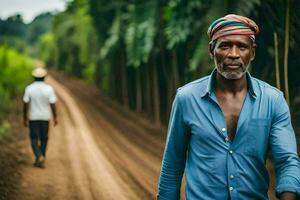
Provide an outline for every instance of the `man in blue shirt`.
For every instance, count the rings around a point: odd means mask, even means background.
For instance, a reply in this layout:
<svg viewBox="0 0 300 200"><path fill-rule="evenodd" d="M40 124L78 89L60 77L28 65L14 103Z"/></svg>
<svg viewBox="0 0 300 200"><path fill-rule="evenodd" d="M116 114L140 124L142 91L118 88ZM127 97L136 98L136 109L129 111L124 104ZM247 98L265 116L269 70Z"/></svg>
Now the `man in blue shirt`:
<svg viewBox="0 0 300 200"><path fill-rule="evenodd" d="M262 81L251 77L246 70L255 56L255 35L260 31L255 22L245 17L236 15L228 15L213 22L209 28L208 34L211 41L209 45L210 55L214 59L216 68L211 75L192 82L178 89L172 108L167 139L160 176L158 198L160 200L175 200L180 199L180 191L182 176L185 171L186 179L186 199L191 200L268 200L269 176L265 165L269 150L271 151L277 179L276 196L282 200L296 200L300 192L300 162L297 153L297 148L295 136L291 123L289 109L282 92Z"/></svg>

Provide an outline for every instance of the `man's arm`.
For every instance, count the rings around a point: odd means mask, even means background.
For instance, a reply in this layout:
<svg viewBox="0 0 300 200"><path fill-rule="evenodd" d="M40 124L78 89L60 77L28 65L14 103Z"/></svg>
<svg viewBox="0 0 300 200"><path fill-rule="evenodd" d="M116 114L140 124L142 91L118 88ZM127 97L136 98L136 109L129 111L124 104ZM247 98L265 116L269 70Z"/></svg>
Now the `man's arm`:
<svg viewBox="0 0 300 200"><path fill-rule="evenodd" d="M184 171L186 159L186 154L189 138L187 133L187 129L183 119L183 111L181 107L179 95L178 92L173 103L169 125L168 134L162 164L159 182L158 195L157 200L176 200L180 199L180 192L182 177Z"/></svg>
<svg viewBox="0 0 300 200"><path fill-rule="evenodd" d="M23 108L23 122L25 127L28 127L28 111L29 103L25 103L24 101Z"/></svg>
<svg viewBox="0 0 300 200"><path fill-rule="evenodd" d="M297 200L297 194L296 193L286 192L282 192L284 193L280 194L280 200Z"/></svg>
<svg viewBox="0 0 300 200"><path fill-rule="evenodd" d="M53 117L54 122L54 126L56 126L58 124L57 117L56 107L57 97L56 97L54 89L50 86L51 90L50 91L49 97L49 101Z"/></svg>
<svg viewBox="0 0 300 200"><path fill-rule="evenodd" d="M56 106L55 103L51 103L50 106L51 106L51 110L53 115L54 125L55 127L58 123L57 118Z"/></svg>
<svg viewBox="0 0 300 200"><path fill-rule="evenodd" d="M282 200L296 200L296 194L300 195L300 162L299 158L297 154L297 147L295 135L291 123L290 114L288 106L281 92L274 105L274 112L270 136L270 142L277 181L276 191L276 195Z"/></svg>

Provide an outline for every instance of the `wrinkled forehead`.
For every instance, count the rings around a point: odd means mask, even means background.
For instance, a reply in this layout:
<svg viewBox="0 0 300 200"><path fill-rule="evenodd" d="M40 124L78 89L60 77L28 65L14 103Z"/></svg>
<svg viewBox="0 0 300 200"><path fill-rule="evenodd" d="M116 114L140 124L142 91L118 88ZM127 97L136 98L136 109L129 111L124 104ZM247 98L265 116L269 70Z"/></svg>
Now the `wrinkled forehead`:
<svg viewBox="0 0 300 200"><path fill-rule="evenodd" d="M216 40L217 43L222 43L220 42L225 43L223 42L230 43L237 43L252 44L253 42L253 41L249 35L226 35L228 36L223 36L217 39Z"/></svg>
<svg viewBox="0 0 300 200"><path fill-rule="evenodd" d="M241 45L241 44L245 45L249 46L247 45L253 46L255 43L249 35L225 35L227 36L222 36L215 40L214 40L209 43L209 50L212 51L215 49L216 45L227 43L233 44L237 44Z"/></svg>

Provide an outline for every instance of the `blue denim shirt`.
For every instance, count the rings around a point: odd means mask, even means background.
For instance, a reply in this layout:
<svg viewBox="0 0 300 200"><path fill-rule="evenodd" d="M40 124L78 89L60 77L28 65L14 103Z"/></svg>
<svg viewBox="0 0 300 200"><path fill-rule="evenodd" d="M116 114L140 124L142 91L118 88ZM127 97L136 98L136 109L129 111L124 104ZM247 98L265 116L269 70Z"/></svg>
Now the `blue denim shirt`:
<svg viewBox="0 0 300 200"><path fill-rule="evenodd" d="M268 200L269 175L265 165L268 152L271 151L277 179L276 194L286 191L300 194L300 162L297 153L297 148L295 136L291 123L289 109L282 92L264 82L251 77L247 72L248 93L245 99L239 118L235 137L232 143L229 139L225 119L214 92L215 70L211 75L192 82L178 89L172 108L167 139L162 165L159 183L158 200L176 200L180 198L180 189L183 172L186 176L186 199L191 200L224 200L228 199L235 200Z"/></svg>

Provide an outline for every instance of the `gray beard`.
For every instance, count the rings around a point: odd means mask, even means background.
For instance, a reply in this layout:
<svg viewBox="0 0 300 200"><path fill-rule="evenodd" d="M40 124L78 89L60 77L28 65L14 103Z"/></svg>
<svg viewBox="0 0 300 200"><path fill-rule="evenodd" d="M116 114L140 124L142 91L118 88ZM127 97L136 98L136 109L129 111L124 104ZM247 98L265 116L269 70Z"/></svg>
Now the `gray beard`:
<svg viewBox="0 0 300 200"><path fill-rule="evenodd" d="M219 73L225 78L231 80L235 80L240 79L246 74L247 70L243 71L231 72L224 71L220 71L218 70Z"/></svg>
<svg viewBox="0 0 300 200"><path fill-rule="evenodd" d="M215 60L215 65L217 69L218 73L219 73L225 78L230 80L234 80L241 79L246 73L251 63L250 61L246 66L245 71L223 71L218 68L220 67L217 67L217 64Z"/></svg>

